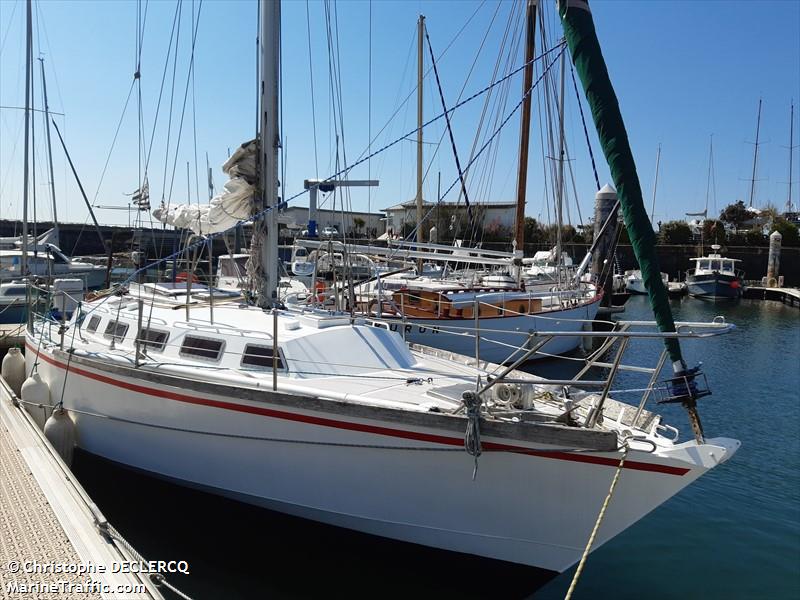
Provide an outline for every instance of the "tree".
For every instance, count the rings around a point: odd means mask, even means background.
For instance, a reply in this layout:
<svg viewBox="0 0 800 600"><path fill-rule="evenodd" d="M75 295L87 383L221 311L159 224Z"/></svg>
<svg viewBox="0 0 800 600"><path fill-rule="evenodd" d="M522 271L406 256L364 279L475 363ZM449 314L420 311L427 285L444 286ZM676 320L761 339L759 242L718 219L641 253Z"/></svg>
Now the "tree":
<svg viewBox="0 0 800 600"><path fill-rule="evenodd" d="M529 217L525 217L524 222L524 239L526 244L542 244L545 240L545 235L541 226L535 218Z"/></svg>
<svg viewBox="0 0 800 600"><path fill-rule="evenodd" d="M745 238L747 245L754 246L761 246L765 245L765 237L760 227L759 228L753 229L749 231L745 234Z"/></svg>
<svg viewBox="0 0 800 600"><path fill-rule="evenodd" d="M355 216L352 220L354 229L355 229L356 234L359 234L361 230L364 226L366 222L365 221L365 220L360 217Z"/></svg>
<svg viewBox="0 0 800 600"><path fill-rule="evenodd" d="M770 231L774 230L774 224L780 216L780 212L775 205L769 203L763 208L762 208L758 216L758 221L761 225L765 225Z"/></svg>
<svg viewBox="0 0 800 600"><path fill-rule="evenodd" d="M708 219L703 222L702 233L704 242L710 244L720 244L726 241L726 233L724 223L721 221L713 219Z"/></svg>
<svg viewBox="0 0 800 600"><path fill-rule="evenodd" d="M779 232L782 236L782 246L796 246L800 245L800 233L798 227L783 217L777 217L773 223L773 230Z"/></svg>
<svg viewBox="0 0 800 600"><path fill-rule="evenodd" d="M720 214L719 220L732 225L738 230L744 223L752 219L752 214L748 211L743 202L740 200L735 203L728 205Z"/></svg>
<svg viewBox="0 0 800 600"><path fill-rule="evenodd" d="M692 234L691 229L687 223L683 221L671 221L662 224L660 232L661 240L664 244L680 245L690 243L692 239Z"/></svg>

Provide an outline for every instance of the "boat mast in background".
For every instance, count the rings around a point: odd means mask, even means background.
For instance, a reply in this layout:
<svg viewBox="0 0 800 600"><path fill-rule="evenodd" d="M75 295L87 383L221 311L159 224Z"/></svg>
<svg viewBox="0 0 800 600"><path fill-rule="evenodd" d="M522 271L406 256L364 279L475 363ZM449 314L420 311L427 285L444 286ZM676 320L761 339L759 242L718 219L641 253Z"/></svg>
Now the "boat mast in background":
<svg viewBox="0 0 800 600"><path fill-rule="evenodd" d="M423 43L425 32L425 16L420 14L418 22L418 66L417 99L417 166L416 181L417 185L416 192L416 241L421 243L425 241L423 225L423 193L422 189L423 179L423 67ZM419 259L421 272L421 263L422 259Z"/></svg>
<svg viewBox="0 0 800 600"><path fill-rule="evenodd" d="M32 11L31 0L27 0L26 5L27 9L26 24L26 75L24 131L24 178L23 201L22 248L20 269L23 276L27 273L28 224L29 183L29 179L30 131L31 87L32 28Z"/></svg>
<svg viewBox="0 0 800 600"><path fill-rule="evenodd" d="M760 97L758 108L757 124L756 137L754 147L753 169L752 172L750 194L748 207L753 207L756 178L757 163L758 155L760 127L760 123L762 103L762 99Z"/></svg>
<svg viewBox="0 0 800 600"><path fill-rule="evenodd" d="M60 246L59 227L57 212L56 196L51 144L50 119L49 106L46 87L46 81L44 65L44 58L39 58L40 63L45 117L45 126L47 146L50 183L52 200L53 220L53 228L55 244Z"/></svg>
<svg viewBox="0 0 800 600"><path fill-rule="evenodd" d="M279 1L261 0L260 5L261 25L259 38L261 67L260 98L259 165L259 181L256 193L262 200L255 210L260 212L269 209L256 223L253 235L253 256L256 260L254 274L259 306L270 307L276 299L278 279L277 229L278 183L278 151L280 144L278 125L278 99L280 87L280 30L281 6Z"/></svg>
<svg viewBox="0 0 800 600"><path fill-rule="evenodd" d="M528 0L526 11L526 32L525 65L523 83L523 102L521 114L519 158L516 213L515 222L515 249L524 254L524 226L526 197L531 105L532 99L533 64L535 40L536 9L538 0Z"/></svg>
<svg viewBox="0 0 800 600"><path fill-rule="evenodd" d="M786 207L786 212L793 212L792 191L793 163L793 151L796 146L792 144L794 140L793 137L794 105L792 100L790 107L790 136L788 150L789 148L789 166L788 189L788 195Z"/></svg>
<svg viewBox="0 0 800 600"><path fill-rule="evenodd" d="M562 278L562 239L564 187L565 134L564 127L566 53L566 51L561 53L560 68L559 117L559 142L558 161L559 159L557 190L556 195L557 200L556 209L557 222L556 241L556 249L557 283L560 289Z"/></svg>

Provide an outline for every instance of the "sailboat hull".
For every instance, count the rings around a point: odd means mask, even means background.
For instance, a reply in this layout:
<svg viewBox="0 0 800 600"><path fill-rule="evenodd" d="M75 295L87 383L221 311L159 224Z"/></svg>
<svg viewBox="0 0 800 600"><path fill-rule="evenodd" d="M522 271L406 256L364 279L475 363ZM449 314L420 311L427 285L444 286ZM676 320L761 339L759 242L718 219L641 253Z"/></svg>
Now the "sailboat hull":
<svg viewBox="0 0 800 600"><path fill-rule="evenodd" d="M519 357L524 350L533 346L541 339L533 336L535 332L550 331L572 333L582 331L587 321L593 320L597 313L601 298L598 294L590 301L575 306L538 314L497 317L483 317L479 318L480 338L480 359L496 363L504 363ZM399 318L372 319L373 324L402 333L407 341L466 356L475 356L475 324L473 319L431 319L409 318L404 321ZM531 358L536 359L545 358L549 355L562 355L580 347L581 337L555 337Z"/></svg>
<svg viewBox="0 0 800 600"><path fill-rule="evenodd" d="M484 450L473 481L474 459L463 451L462 417L413 413L394 420L385 418L388 410L219 384L207 384L111 364L41 346L37 370L58 396L76 423L78 446L87 452L160 477L267 508L384 537L561 572L578 561L620 459L617 451L571 453L525 439L484 434ZM735 450L727 440L711 440L703 446L677 447L658 455L632 450L595 547L612 538L679 491ZM33 337L28 339L26 361L31 369L38 351Z"/></svg>
<svg viewBox="0 0 800 600"><path fill-rule="evenodd" d="M737 299L741 297L742 293L742 287L741 282L737 277L720 274L714 274L712 275L698 275L694 276L690 275L687 279L687 288L689 296L713 299Z"/></svg>

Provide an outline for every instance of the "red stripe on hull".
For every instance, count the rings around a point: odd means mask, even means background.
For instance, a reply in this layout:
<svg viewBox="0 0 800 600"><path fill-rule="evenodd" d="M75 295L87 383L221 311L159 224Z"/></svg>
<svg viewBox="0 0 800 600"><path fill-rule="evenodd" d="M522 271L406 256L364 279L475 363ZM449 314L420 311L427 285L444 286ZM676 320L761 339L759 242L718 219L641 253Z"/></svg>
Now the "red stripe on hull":
<svg viewBox="0 0 800 600"><path fill-rule="evenodd" d="M110 385L146 395L187 403L293 421L334 428L388 436L392 437L453 446L463 445L463 440L458 438L331 419L248 405L202 398L127 382L102 375L71 365L67 365L49 356L43 352L38 352L39 358L56 367L84 377ZM546 458L610 466L618 466L618 459L584 454L576 454L564 452L545 452L523 447L487 441L481 444L485 449L510 452ZM628 469L682 476L688 473L690 469L658 464L626 460L624 468ZM26 347L30 352L37 353L36 349L26 342Z"/></svg>

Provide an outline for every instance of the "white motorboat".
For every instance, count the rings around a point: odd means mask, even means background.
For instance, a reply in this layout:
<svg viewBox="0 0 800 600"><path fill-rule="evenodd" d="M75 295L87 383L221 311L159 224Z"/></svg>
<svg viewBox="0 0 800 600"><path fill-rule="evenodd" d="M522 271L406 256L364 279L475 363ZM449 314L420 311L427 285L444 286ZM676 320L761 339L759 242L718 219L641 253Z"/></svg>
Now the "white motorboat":
<svg viewBox="0 0 800 600"><path fill-rule="evenodd" d="M524 272L526 284L532 284L544 282L555 282L558 278L559 268L564 276L574 272L574 267L572 258L566 252L562 252L560 262L557 258L557 250L554 248L549 251L537 251L532 258L523 258L522 263L529 268Z"/></svg>
<svg viewBox="0 0 800 600"><path fill-rule="evenodd" d="M643 280L641 270L629 270L624 273L625 292L626 291L633 294L645 295L648 293ZM660 275L665 288L668 289L669 283L669 276L665 273L661 272Z"/></svg>
<svg viewBox="0 0 800 600"><path fill-rule="evenodd" d="M46 244L42 251L34 251L28 250L25 257L27 261L27 273L22 273L23 253L22 249L0 250L0 281L19 280L27 276L57 278L79 278L84 280L87 289L97 289L105 284L106 274L106 267L72 259L63 254L60 249L51 244Z"/></svg>
<svg viewBox="0 0 800 600"><path fill-rule="evenodd" d="M744 289L743 272L736 268L736 262L742 262L738 259L727 258L720 255L720 245L712 245L712 252L706 256L689 259L695 262L695 267L687 271L686 284L689 296L712 299L737 299L741 297Z"/></svg>

